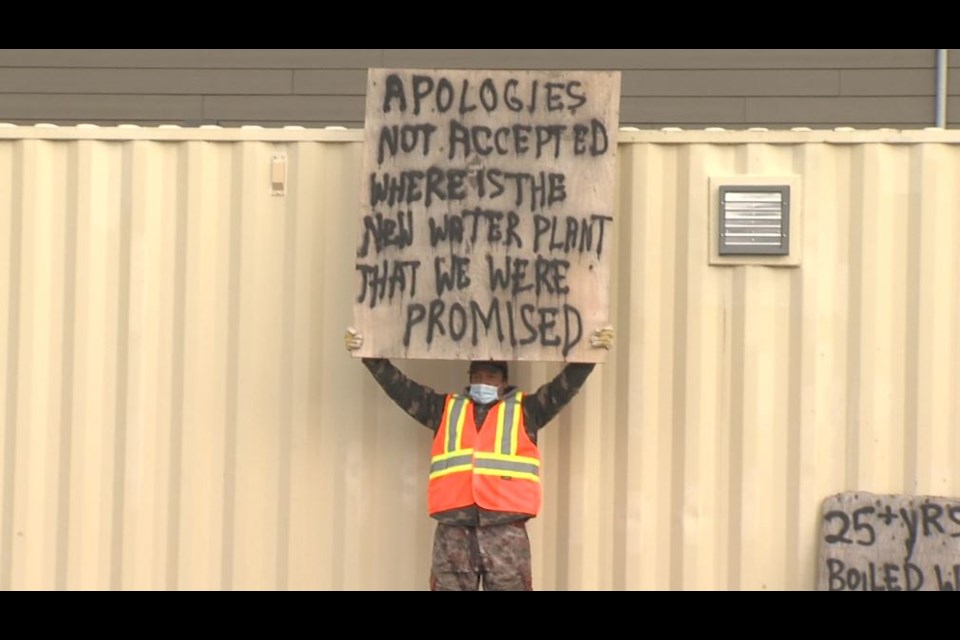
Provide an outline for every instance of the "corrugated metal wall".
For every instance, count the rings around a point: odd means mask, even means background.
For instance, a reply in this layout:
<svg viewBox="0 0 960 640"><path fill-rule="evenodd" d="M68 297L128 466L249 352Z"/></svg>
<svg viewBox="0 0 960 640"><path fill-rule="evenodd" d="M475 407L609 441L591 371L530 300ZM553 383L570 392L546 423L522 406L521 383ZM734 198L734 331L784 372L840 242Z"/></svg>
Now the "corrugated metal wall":
<svg viewBox="0 0 960 640"><path fill-rule="evenodd" d="M433 524L424 511L430 434L395 407L341 343L350 320L362 142L359 130L4 127L0 137L0 589L426 589ZM821 499L842 490L960 496L960 375L960 134L950 131L803 132L621 131L618 231L613 289L618 344L578 397L543 434L546 497L542 516L530 525L538 589L813 589ZM800 176L803 229L799 267L709 265L708 233L711 178L743 175ZM398 362L411 376L442 390L466 377L462 363ZM532 388L559 370L556 364L521 364L512 375L521 387ZM269 164L274 153L287 154L287 195L271 195Z"/></svg>

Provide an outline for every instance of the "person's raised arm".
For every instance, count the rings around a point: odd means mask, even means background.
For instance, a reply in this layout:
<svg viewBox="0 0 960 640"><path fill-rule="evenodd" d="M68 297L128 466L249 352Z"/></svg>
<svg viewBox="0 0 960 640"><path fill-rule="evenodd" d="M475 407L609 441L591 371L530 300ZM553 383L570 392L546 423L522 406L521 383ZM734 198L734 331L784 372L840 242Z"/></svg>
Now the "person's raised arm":
<svg viewBox="0 0 960 640"><path fill-rule="evenodd" d="M432 430L436 430L441 421L446 396L414 381L406 376L386 358L362 358L363 363L386 393L397 405L419 422ZM344 336L345 346L348 351L354 351L362 347L363 337L356 329L348 328Z"/></svg>
<svg viewBox="0 0 960 640"><path fill-rule="evenodd" d="M595 367L595 363L568 363L554 379L540 387L536 392L525 397L523 403L527 432L534 433L552 420L559 412L578 392ZM591 336L591 348L612 349L614 334L613 327L607 326L594 332Z"/></svg>

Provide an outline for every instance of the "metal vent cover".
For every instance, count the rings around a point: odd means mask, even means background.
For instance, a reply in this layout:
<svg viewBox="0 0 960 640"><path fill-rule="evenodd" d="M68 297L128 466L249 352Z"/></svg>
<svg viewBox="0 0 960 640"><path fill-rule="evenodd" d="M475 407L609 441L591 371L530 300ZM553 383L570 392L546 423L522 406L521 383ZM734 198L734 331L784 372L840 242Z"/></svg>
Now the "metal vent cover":
<svg viewBox="0 0 960 640"><path fill-rule="evenodd" d="M735 186L720 186L719 191L720 212L719 235L719 255L789 255L790 187L786 185L764 186L739 185Z"/></svg>

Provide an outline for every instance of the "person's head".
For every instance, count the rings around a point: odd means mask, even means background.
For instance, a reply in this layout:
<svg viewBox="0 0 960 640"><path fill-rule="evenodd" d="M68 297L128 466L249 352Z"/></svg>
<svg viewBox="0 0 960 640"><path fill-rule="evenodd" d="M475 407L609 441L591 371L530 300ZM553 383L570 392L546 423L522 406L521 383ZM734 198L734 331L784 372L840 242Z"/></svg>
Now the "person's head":
<svg viewBox="0 0 960 640"><path fill-rule="evenodd" d="M489 360L476 360L471 362L468 370L470 386L470 394L477 402L485 404L501 397L506 389L508 380L508 367L506 362Z"/></svg>

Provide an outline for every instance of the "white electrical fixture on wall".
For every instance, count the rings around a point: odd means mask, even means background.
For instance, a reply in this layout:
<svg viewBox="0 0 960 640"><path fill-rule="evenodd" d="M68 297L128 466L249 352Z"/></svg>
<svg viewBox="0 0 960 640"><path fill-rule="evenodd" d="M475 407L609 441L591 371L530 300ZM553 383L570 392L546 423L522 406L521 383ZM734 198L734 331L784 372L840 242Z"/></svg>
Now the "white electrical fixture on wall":
<svg viewBox="0 0 960 640"><path fill-rule="evenodd" d="M277 152L271 156L270 172L271 190L271 195L286 195L287 170L287 158L285 153Z"/></svg>

